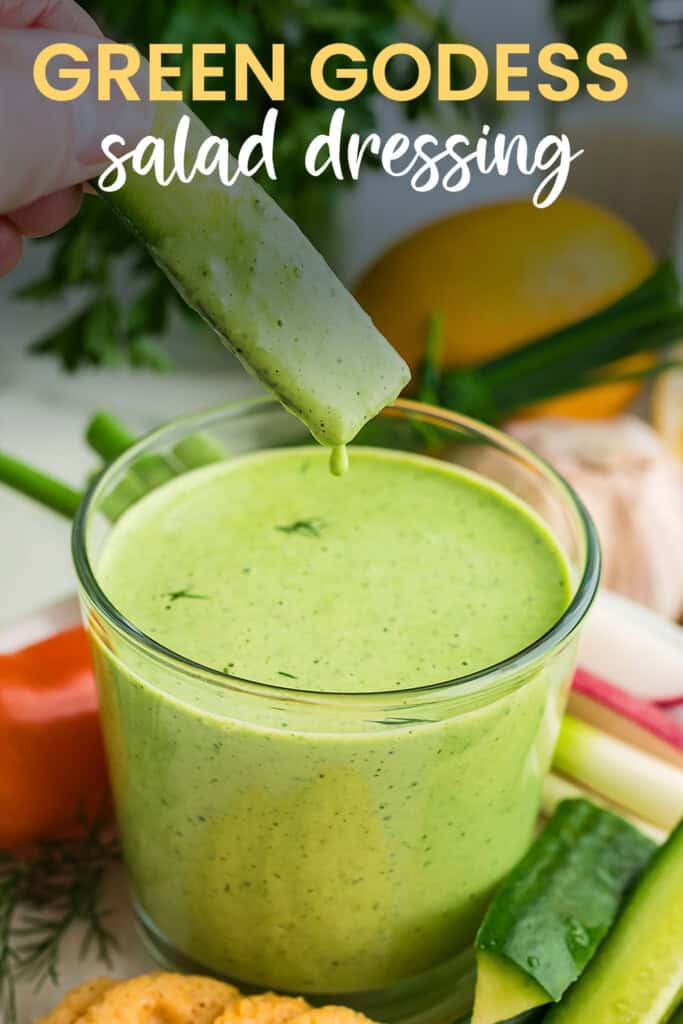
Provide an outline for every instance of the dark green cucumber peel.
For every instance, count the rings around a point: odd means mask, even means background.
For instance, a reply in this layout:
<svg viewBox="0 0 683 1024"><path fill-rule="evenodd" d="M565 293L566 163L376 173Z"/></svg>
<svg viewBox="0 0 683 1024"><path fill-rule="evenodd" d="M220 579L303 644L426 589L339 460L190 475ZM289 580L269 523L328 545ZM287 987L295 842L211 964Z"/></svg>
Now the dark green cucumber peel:
<svg viewBox="0 0 683 1024"><path fill-rule="evenodd" d="M512 964L548 994L548 1000L557 1002L585 968L615 920L626 893L652 857L657 845L623 819L583 799L564 801L526 855L499 889L486 915L476 939L476 949Z"/></svg>
<svg viewBox="0 0 683 1024"><path fill-rule="evenodd" d="M550 1024L667 1024L680 1019L679 1009L683 998L683 819L666 842L653 857L633 890L612 930L590 966L558 1006L553 1007L545 1019Z"/></svg>

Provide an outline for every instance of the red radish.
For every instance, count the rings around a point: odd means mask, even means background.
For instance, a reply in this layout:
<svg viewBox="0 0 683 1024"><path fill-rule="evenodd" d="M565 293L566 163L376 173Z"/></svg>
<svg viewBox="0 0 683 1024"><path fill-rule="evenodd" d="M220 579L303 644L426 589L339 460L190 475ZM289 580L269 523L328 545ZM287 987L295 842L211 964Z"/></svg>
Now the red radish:
<svg viewBox="0 0 683 1024"><path fill-rule="evenodd" d="M603 589L600 593L587 619L582 636L579 659L582 666L600 677L618 682L620 687L639 698L670 709L683 704L683 628L628 599Z"/></svg>
<svg viewBox="0 0 683 1024"><path fill-rule="evenodd" d="M670 709L683 708L683 694L675 696L671 696L667 698L663 697L658 698L654 703L658 706L665 709Z"/></svg>
<svg viewBox="0 0 683 1024"><path fill-rule="evenodd" d="M638 748L673 764L683 770L683 727L654 705L638 698L618 687L581 668L576 672L570 697L569 710L573 715Z"/></svg>

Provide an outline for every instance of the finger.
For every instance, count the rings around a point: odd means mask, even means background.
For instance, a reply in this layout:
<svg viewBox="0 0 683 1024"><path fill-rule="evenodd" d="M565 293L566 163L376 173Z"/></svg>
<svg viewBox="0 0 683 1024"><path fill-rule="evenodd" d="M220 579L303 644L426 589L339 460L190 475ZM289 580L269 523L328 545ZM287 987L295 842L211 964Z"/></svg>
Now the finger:
<svg viewBox="0 0 683 1024"><path fill-rule="evenodd" d="M10 272L17 264L21 258L23 245L21 237L14 225L4 218L0 217L0 277Z"/></svg>
<svg viewBox="0 0 683 1024"><path fill-rule="evenodd" d="M132 80L141 101L126 101L115 88L111 100L98 102L96 75L93 70L89 86L80 98L66 102L57 102L42 95L33 83L33 68L37 54L46 46L54 42L72 42L79 46L89 59L91 69L95 68L97 47L102 39L68 34L59 35L39 29L24 30L0 29L0 215L19 209L41 197L96 177L107 164L101 149L102 138L111 133L119 134L131 147L151 129L152 107L144 98L147 94L146 67ZM55 80L60 67L74 66L66 59L50 68L50 77Z"/></svg>
<svg viewBox="0 0 683 1024"><path fill-rule="evenodd" d="M99 35L100 31L95 21L73 0L0 0L0 26L10 28L40 27L57 31L78 33L88 35Z"/></svg>
<svg viewBox="0 0 683 1024"><path fill-rule="evenodd" d="M44 237L60 229L76 215L82 202L83 191L81 186L72 186L44 197L8 214L8 218L22 235L29 237Z"/></svg>

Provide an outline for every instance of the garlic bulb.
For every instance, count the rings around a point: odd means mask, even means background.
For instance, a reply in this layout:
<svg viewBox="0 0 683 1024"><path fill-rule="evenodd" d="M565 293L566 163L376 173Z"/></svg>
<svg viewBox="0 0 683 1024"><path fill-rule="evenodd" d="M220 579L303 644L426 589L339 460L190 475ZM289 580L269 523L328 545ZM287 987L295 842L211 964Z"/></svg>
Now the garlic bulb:
<svg viewBox="0 0 683 1024"><path fill-rule="evenodd" d="M593 517L601 542L603 557L603 582L607 587L639 602L668 617L676 619L683 615L683 466L665 447L657 434L647 424L633 416L627 415L610 420L586 421L545 418L509 423L508 431L550 463L575 489Z"/></svg>

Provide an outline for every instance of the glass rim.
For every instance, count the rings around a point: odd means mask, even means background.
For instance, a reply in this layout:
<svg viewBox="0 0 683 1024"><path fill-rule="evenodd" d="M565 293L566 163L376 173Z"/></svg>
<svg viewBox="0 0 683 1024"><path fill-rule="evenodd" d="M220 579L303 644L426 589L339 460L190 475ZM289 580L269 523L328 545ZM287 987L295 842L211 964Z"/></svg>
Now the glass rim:
<svg viewBox="0 0 683 1024"><path fill-rule="evenodd" d="M544 634L512 655L489 666L445 680L406 688L363 692L306 690L272 684L225 673L187 657L155 640L123 615L100 587L87 550L87 527L93 507L109 479L123 466L145 452L149 446L172 429L190 430L205 429L213 422L270 406L287 412L274 397L266 395L227 403L179 416L148 432L114 460L92 481L79 505L72 527L72 556L79 583L97 611L118 631L153 658L171 662L174 668L194 676L201 673L203 683L225 690L239 690L258 697L271 696L281 701L320 705L357 704L382 702L402 703L407 699L432 695L471 695L484 691L494 677L522 674L564 643L582 622L596 596L601 570L600 546L595 527L582 500L568 482L542 458L511 436L493 427L460 413L408 399L399 398L379 414L394 411L407 416L417 415L435 425L453 429L458 427L483 438L500 451L524 461L553 483L575 515L583 535L585 554L583 569L572 599L563 613Z"/></svg>

